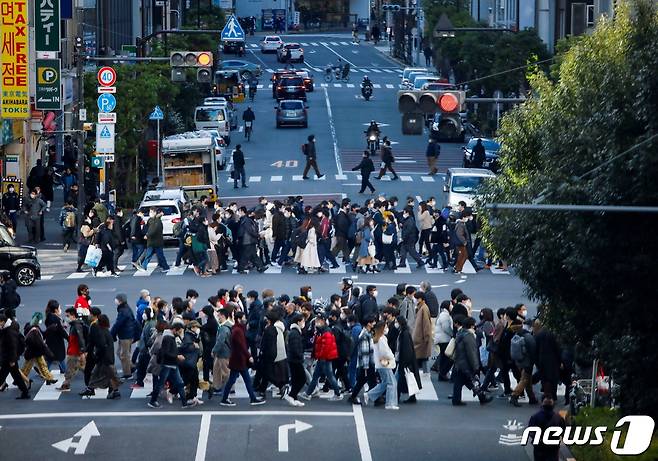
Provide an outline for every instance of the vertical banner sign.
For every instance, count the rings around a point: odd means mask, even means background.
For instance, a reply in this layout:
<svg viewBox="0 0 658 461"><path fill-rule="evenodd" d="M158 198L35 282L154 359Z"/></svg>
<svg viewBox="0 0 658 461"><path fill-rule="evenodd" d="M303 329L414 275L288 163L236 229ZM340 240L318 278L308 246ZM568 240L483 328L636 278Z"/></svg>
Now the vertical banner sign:
<svg viewBox="0 0 658 461"><path fill-rule="evenodd" d="M36 59L36 85L35 108L38 110L61 110L62 102L61 87L61 63L60 59Z"/></svg>
<svg viewBox="0 0 658 461"><path fill-rule="evenodd" d="M1 62L1 112L0 117L8 119L26 119L30 117L28 75L29 70L28 65L28 0L0 0Z"/></svg>
<svg viewBox="0 0 658 461"><path fill-rule="evenodd" d="M60 51L60 0L35 0L35 41L36 51L47 51L56 52Z"/></svg>

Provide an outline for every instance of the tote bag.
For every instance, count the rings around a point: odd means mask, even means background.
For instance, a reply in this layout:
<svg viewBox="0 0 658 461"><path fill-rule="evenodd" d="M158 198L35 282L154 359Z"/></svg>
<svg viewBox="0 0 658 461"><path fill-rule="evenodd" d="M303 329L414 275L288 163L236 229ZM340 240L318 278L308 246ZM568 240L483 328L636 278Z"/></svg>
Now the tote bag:
<svg viewBox="0 0 658 461"><path fill-rule="evenodd" d="M419 387L414 374L409 368L405 368L404 372L408 390L408 394L410 397L415 395L419 393L420 391Z"/></svg>
<svg viewBox="0 0 658 461"><path fill-rule="evenodd" d="M88 247L85 258L84 263L88 266L93 268L97 267L101 259L102 255L102 249L92 245Z"/></svg>

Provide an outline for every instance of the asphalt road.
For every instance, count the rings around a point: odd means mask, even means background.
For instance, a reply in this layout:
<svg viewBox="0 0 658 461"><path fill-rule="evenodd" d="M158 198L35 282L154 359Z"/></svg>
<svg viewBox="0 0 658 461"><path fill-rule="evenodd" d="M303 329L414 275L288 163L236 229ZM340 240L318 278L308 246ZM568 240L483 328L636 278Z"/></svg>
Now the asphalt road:
<svg viewBox="0 0 658 461"><path fill-rule="evenodd" d="M512 408L501 398L481 408L467 390L462 396L470 405L456 409L450 405L451 384L437 382L436 376L424 376L420 403L393 412L371 407L364 408L318 399L294 411L281 400L270 398L265 406L251 408L239 381L236 395L237 407L228 411L213 400L192 410L182 411L178 402L153 411L146 406L145 393L151 389L133 391L124 383L120 401L106 401L101 391L96 399L82 400L77 395L83 385L79 376L73 382L73 392L61 394L35 377L31 401L15 401L16 388L0 394L0 451L3 459L69 459L77 454L83 459L109 460L156 459L288 459L315 458L319 460L426 460L445 459L529 460L526 450L517 444L523 428L534 408ZM226 172L221 172L222 198L252 205L259 196L305 195L307 203L347 196L360 203L357 174L349 172L365 146L364 128L374 118L392 140L402 181L373 181L378 192L389 196L424 198L441 195L442 177L427 177L424 154L427 136L402 136L396 98L402 68L368 44L352 45L348 36L294 36L307 52L304 66L316 75L316 92L309 94L309 128L276 129L268 70L280 67L274 55L261 55L258 48L250 46L246 59L260 63L266 71L253 106L256 116L252 141L243 142L241 133L232 134L233 144L242 143L246 158L249 189L233 189ZM78 283L89 284L93 304L115 319L114 296L124 291L132 307L142 287L165 299L184 295L187 288L196 288L203 300L221 288L241 283L246 290L272 288L278 294L296 295L301 285L312 285L314 296L327 298L337 291L341 277L350 277L357 285L378 284L380 304L393 294L396 283L430 280L440 299L448 299L451 288L460 287L473 298L475 309L504 307L525 300L532 314L536 307L524 297L522 283L512 274L485 272L458 276L411 267L409 273L354 274L342 269L329 274L300 276L287 269L264 274L239 275L227 273L204 279L195 277L189 268L165 275L153 270L139 275L129 268L117 279L74 275L75 253L64 254L58 248L57 230L50 228L48 243L39 245L44 279L29 288L21 289L22 305L18 313L20 323L26 322L34 311L43 311L48 299L58 299L63 306L72 304ZM309 134L316 134L319 165L326 179L301 181L304 164L300 147ZM323 84L322 69L340 57L353 65L351 84ZM441 170L460 164L460 145L444 143L439 164ZM373 99L367 103L360 96L358 83L366 72L376 85ZM168 261L173 263L174 250L167 248Z"/></svg>

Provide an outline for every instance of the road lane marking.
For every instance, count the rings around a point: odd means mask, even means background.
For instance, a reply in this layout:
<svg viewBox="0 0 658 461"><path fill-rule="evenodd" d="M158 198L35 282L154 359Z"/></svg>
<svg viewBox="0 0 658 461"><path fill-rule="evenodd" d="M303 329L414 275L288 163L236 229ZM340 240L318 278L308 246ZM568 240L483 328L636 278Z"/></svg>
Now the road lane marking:
<svg viewBox="0 0 658 461"><path fill-rule="evenodd" d="M270 410L262 411L159 411L124 412L76 412L54 413L36 413L0 415L0 420L19 420L68 418L109 417L172 417L177 416L182 417L211 415L212 416L316 416L339 417L354 417L354 412L336 411L274 411ZM101 395L101 399L106 399L106 395Z"/></svg>
<svg viewBox="0 0 658 461"><path fill-rule="evenodd" d="M424 182L435 182L435 179L433 177L429 176L421 176L421 180Z"/></svg>
<svg viewBox="0 0 658 461"><path fill-rule="evenodd" d="M334 152L337 169L337 174L343 174L338 143L335 126L334 124L331 107L327 89L323 88L325 94L325 98L327 109L330 128L331 133L333 142Z"/></svg>
<svg viewBox="0 0 658 461"><path fill-rule="evenodd" d="M75 272L73 273L66 277L68 279L81 279L86 277L89 273L90 272Z"/></svg>
<svg viewBox="0 0 658 461"><path fill-rule="evenodd" d="M406 175L404 176L400 176L400 180L403 182L409 182L413 181L413 178L410 176L406 176Z"/></svg>
<svg viewBox="0 0 658 461"><path fill-rule="evenodd" d="M349 43L345 42L340 42L341 45L349 46Z"/></svg>
<svg viewBox="0 0 658 461"><path fill-rule="evenodd" d="M347 175L343 174L337 174L336 176L335 174L335 179L340 181L343 180L347 180Z"/></svg>
<svg viewBox="0 0 658 461"><path fill-rule="evenodd" d="M346 87L349 88L353 88L356 86L353 84L348 83L347 85L346 83Z"/></svg>
<svg viewBox="0 0 658 461"><path fill-rule="evenodd" d="M373 84L373 88L381 88L381 84Z"/></svg>
<svg viewBox="0 0 658 461"><path fill-rule="evenodd" d="M334 50L326 44L324 43L322 43L322 45L334 54L350 65L353 68L357 67L351 62ZM332 45L336 45L336 44L332 42L331 41Z"/></svg>
<svg viewBox="0 0 658 461"><path fill-rule="evenodd" d="M381 73L382 71L378 69L374 68L371 71L375 73Z"/></svg>
<svg viewBox="0 0 658 461"><path fill-rule="evenodd" d="M342 84L338 83L334 83L333 86L336 88L342 88Z"/></svg>
<svg viewBox="0 0 658 461"><path fill-rule="evenodd" d="M314 46L318 46L318 43L314 42L311 42L311 45Z"/></svg>
<svg viewBox="0 0 658 461"><path fill-rule="evenodd" d="M249 178L249 182L261 182L261 176L250 176Z"/></svg>
<svg viewBox="0 0 658 461"><path fill-rule="evenodd" d="M211 414L204 414L201 419L199 435L196 452L195 461L205 461L210 427L211 418Z"/></svg>
<svg viewBox="0 0 658 461"><path fill-rule="evenodd" d="M391 89L395 88L394 87L394 85L392 84L386 84L386 88Z"/></svg>
<svg viewBox="0 0 658 461"><path fill-rule="evenodd" d="M326 83L322 83L319 85L323 88L327 88L328 86L328 84Z"/></svg>
<svg viewBox="0 0 658 461"><path fill-rule="evenodd" d="M368 439L366 427L362 409L360 405L353 405L352 407L357 433L357 438L360 452L361 456L361 461L372 461L372 457Z"/></svg>
<svg viewBox="0 0 658 461"><path fill-rule="evenodd" d="M283 178L282 176L271 176L271 182L281 182Z"/></svg>
<svg viewBox="0 0 658 461"><path fill-rule="evenodd" d="M336 42L329 42L330 44L334 46L338 46L340 44Z"/></svg>

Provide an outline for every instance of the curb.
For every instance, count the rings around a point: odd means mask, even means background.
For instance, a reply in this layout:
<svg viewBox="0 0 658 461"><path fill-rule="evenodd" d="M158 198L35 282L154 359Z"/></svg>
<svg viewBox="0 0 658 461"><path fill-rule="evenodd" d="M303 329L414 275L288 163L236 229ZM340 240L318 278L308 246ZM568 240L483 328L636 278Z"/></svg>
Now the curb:
<svg viewBox="0 0 658 461"><path fill-rule="evenodd" d="M378 46L374 46L373 44L373 48L378 52L386 59L392 63L396 65L402 66L403 68L408 66L406 63L398 58L391 56L389 52L390 48L388 47Z"/></svg>

